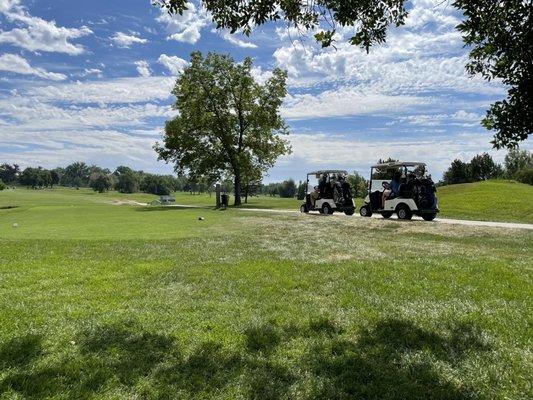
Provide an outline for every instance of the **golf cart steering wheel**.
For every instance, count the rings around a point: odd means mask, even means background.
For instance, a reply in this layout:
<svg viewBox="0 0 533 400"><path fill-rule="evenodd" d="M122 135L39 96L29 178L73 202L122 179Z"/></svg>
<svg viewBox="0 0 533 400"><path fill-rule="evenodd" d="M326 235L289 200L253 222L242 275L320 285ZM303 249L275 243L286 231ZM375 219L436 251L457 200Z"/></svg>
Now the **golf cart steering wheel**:
<svg viewBox="0 0 533 400"><path fill-rule="evenodd" d="M387 190L391 188L389 187L391 187L389 182L384 181L383 183L382 181L382 184L383 188Z"/></svg>

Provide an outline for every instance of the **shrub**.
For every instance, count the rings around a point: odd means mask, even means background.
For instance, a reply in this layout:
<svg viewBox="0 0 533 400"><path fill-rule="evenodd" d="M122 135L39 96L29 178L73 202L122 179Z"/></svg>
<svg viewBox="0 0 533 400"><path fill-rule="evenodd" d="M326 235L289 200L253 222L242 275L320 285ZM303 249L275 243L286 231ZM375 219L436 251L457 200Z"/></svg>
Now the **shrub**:
<svg viewBox="0 0 533 400"><path fill-rule="evenodd" d="M290 179L282 182L280 187L279 188L279 196L285 198L294 198L296 194L297 190L297 187L294 181L295 180Z"/></svg>
<svg viewBox="0 0 533 400"><path fill-rule="evenodd" d="M173 191L174 183L172 177L150 174L146 174L143 178L141 183L140 188L143 192L158 195L168 195Z"/></svg>
<svg viewBox="0 0 533 400"><path fill-rule="evenodd" d="M90 178L89 185L93 190L102 193L106 192L111 189L112 185L111 177L107 174L103 173L93 173Z"/></svg>
<svg viewBox="0 0 533 400"><path fill-rule="evenodd" d="M118 179L115 187L118 192L131 194L132 193L138 192L139 188L139 176L134 171L130 170L126 170L118 176Z"/></svg>
<svg viewBox="0 0 533 400"><path fill-rule="evenodd" d="M0 180L0 191L6 189L6 186L2 180Z"/></svg>
<svg viewBox="0 0 533 400"><path fill-rule="evenodd" d="M533 168L524 168L516 173L516 180L522 183L533 185Z"/></svg>

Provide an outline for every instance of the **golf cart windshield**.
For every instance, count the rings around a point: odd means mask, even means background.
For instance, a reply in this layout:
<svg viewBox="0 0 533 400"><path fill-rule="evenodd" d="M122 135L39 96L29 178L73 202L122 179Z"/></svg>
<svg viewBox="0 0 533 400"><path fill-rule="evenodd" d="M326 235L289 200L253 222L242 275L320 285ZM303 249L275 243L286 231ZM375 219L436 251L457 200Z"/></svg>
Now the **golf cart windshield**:
<svg viewBox="0 0 533 400"><path fill-rule="evenodd" d="M336 180L341 176L347 176L347 171L343 170L321 170L319 171L315 171L307 173L307 193L310 193L314 191L315 187L318 187L319 183L321 179L326 179L326 182L331 182L332 180Z"/></svg>
<svg viewBox="0 0 533 400"><path fill-rule="evenodd" d="M406 173L407 177L411 176L412 177L418 178L420 179L425 177L426 175L426 170L425 165L420 165L416 166L406 166Z"/></svg>
<svg viewBox="0 0 533 400"><path fill-rule="evenodd" d="M392 162L390 163L378 164L371 167L371 191L383 191L383 182L390 182L396 173L400 174L402 181L416 178L420 179L426 177L426 166L424 163L416 162Z"/></svg>

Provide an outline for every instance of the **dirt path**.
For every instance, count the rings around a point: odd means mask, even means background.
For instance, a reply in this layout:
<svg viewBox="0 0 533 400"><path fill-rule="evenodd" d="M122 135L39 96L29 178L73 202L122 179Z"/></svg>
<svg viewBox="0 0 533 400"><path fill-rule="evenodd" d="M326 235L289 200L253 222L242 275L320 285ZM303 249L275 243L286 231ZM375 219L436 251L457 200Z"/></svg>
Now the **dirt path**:
<svg viewBox="0 0 533 400"><path fill-rule="evenodd" d="M138 201L130 200L119 200L115 199L109 204L118 205L136 205L145 206L149 205L148 203L136 202Z"/></svg>
<svg viewBox="0 0 533 400"><path fill-rule="evenodd" d="M533 224L504 222L488 221L465 220L444 218L437 218L433 221L424 223L441 223L445 224L458 225L482 227L491 227L511 229L520 229L533 230ZM239 208L239 210L260 212L281 213L299 213L299 211L293 210L256 209L249 208ZM414 216L412 220L423 221L421 217ZM334 214L333 217L344 217L344 214ZM381 215L375 215L371 218L377 218L382 219ZM360 215L356 214L353 217L362 218ZM390 219L396 219L394 216Z"/></svg>
<svg viewBox="0 0 533 400"><path fill-rule="evenodd" d="M520 229L533 230L533 224L505 222L487 221L467 220L444 218L437 218L433 221L424 223L438 223L454 225L458 225L480 227L487 227L511 229ZM300 213L299 210L266 209L254 208L242 208L231 208L236 210L252 212L264 212L268 213L293 214ZM145 203L142 203L134 201L122 201L116 200L111 204L120 205L124 204L135 205L140 205L145 206L149 204ZM194 208L198 208L199 206L179 204L173 204L166 207ZM335 214L330 217L345 217L344 214ZM414 216L412 220L423 221L421 217ZM375 214L372 218L383 219L380 215ZM352 217L362 218L360 215L356 214ZM397 219L395 216L390 219Z"/></svg>

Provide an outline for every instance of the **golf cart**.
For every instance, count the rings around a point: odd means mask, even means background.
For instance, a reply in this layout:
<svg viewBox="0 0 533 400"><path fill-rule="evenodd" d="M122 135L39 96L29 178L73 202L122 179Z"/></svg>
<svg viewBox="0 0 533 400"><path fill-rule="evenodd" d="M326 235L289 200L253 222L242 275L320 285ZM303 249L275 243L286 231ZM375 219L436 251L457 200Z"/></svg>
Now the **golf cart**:
<svg viewBox="0 0 533 400"><path fill-rule="evenodd" d="M343 212L347 215L354 215L355 208L348 182L346 181L347 171L341 170L322 170L322 171L308 172L306 182L306 194L305 203L301 205L300 210L303 214L312 211L318 211L322 214L331 214L336 211ZM310 179L313 178L317 180L317 185L310 186Z"/></svg>
<svg viewBox="0 0 533 400"><path fill-rule="evenodd" d="M365 199L365 203L360 209L360 216L369 217L374 213L379 213L385 218L390 218L395 212L400 220L410 220L413 215L418 215L427 221L433 220L439 212L435 186L431 178L426 175L426 164L419 162L390 162L372 166L368 194ZM390 191L382 207L384 190ZM397 193L393 190L392 179L396 179Z"/></svg>

